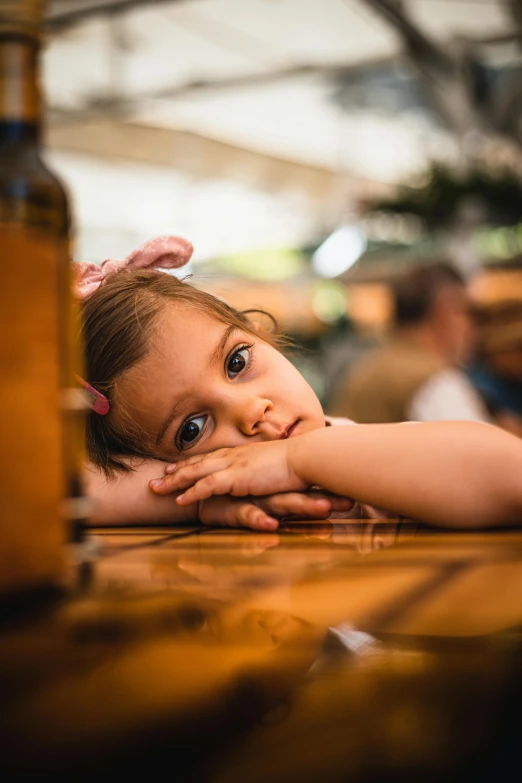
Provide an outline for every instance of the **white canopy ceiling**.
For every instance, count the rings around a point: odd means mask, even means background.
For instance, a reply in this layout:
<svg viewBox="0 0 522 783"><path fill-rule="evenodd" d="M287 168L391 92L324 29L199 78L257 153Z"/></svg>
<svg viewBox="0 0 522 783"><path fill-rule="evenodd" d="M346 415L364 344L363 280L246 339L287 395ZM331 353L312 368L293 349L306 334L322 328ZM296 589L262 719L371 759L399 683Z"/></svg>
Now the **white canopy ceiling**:
<svg viewBox="0 0 522 783"><path fill-rule="evenodd" d="M475 117L468 118L466 98L457 79L447 76L437 57L453 56L458 67L462 53L471 51L480 64L494 70L519 65L515 0L324 0L54 0L48 12L49 37L44 60L44 76L51 129L61 129L57 149L68 150L55 158L71 177L72 153L102 155L98 142L95 153L84 143L75 151L76 130L101 121L182 132L313 169L379 183L395 183L419 171L434 157L449 159L457 153L458 130L474 128ZM436 57L418 58L425 75L410 66L401 53L419 32L438 51ZM406 40L377 7L383 3L400 10L415 33ZM430 91L430 82L436 84L439 69L442 89ZM252 180L252 191L271 191ZM113 146L104 158L115 155ZM182 170L178 155L175 168ZM63 135L70 128L69 140Z"/></svg>

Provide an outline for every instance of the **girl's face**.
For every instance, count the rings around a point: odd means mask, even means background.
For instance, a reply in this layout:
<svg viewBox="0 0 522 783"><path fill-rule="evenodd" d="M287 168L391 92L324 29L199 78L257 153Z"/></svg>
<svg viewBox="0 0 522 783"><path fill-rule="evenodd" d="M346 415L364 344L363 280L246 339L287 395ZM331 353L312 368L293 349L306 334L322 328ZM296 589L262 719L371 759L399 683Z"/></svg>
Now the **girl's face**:
<svg viewBox="0 0 522 783"><path fill-rule="evenodd" d="M157 331L146 357L126 374L118 386L117 400L123 401L126 413L147 434L151 454L169 460L247 443L291 437L325 426L324 414L315 393L296 368L277 350L261 339L224 323L185 304L168 305L158 320Z"/></svg>

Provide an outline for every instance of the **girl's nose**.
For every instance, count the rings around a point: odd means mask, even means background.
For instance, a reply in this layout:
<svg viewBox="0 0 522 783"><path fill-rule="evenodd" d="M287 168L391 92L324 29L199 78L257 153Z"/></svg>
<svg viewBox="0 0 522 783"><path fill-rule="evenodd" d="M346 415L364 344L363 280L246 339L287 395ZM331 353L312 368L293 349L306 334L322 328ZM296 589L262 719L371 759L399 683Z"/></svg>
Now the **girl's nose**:
<svg viewBox="0 0 522 783"><path fill-rule="evenodd" d="M266 416L273 406L270 400L258 397L251 397L241 400L236 409L237 424L244 435L254 435L262 431L263 424L266 420Z"/></svg>

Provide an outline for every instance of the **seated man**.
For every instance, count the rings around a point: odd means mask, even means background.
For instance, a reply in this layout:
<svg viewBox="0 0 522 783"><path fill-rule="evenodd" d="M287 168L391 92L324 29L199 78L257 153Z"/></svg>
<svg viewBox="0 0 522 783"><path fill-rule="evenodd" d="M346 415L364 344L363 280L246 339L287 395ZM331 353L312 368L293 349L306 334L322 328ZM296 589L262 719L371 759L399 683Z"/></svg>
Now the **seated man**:
<svg viewBox="0 0 522 783"><path fill-rule="evenodd" d="M466 285L460 274L447 263L438 262L417 267L398 277L392 285L395 319L393 334L385 345L370 352L348 370L338 387L328 407L328 414L348 417L360 423L377 423L406 421L463 420L490 421L485 405L460 366L467 360L472 344L473 327Z"/></svg>

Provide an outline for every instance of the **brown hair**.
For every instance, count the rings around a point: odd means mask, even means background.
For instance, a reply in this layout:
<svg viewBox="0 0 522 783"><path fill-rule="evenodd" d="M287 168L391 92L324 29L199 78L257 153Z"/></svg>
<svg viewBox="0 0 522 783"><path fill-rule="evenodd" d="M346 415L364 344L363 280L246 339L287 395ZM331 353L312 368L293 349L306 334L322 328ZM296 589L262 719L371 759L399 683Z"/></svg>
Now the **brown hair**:
<svg viewBox="0 0 522 783"><path fill-rule="evenodd" d="M118 383L126 372L140 361L147 353L159 317L167 305L186 304L228 325L232 325L259 337L279 349L284 343L284 338L277 333L277 326L273 318L262 311L239 312L218 298L170 274L147 270L125 270L108 277L93 294L86 299L83 305L83 339L86 380L109 399L111 408L105 417L93 412L88 413L86 428L86 446L88 458L105 472L107 477L112 476L115 470L132 470L120 457L125 456L149 457L153 456L147 448L147 437L126 412L124 404L117 396ZM247 315L257 312L268 315L274 326L274 332L261 332Z"/></svg>
<svg viewBox="0 0 522 783"><path fill-rule="evenodd" d="M462 275L450 264L444 261L436 261L423 265L417 266L396 278L391 284L391 289L395 313L395 323L399 326L420 323L428 316L438 292L448 286L465 286L465 281Z"/></svg>

